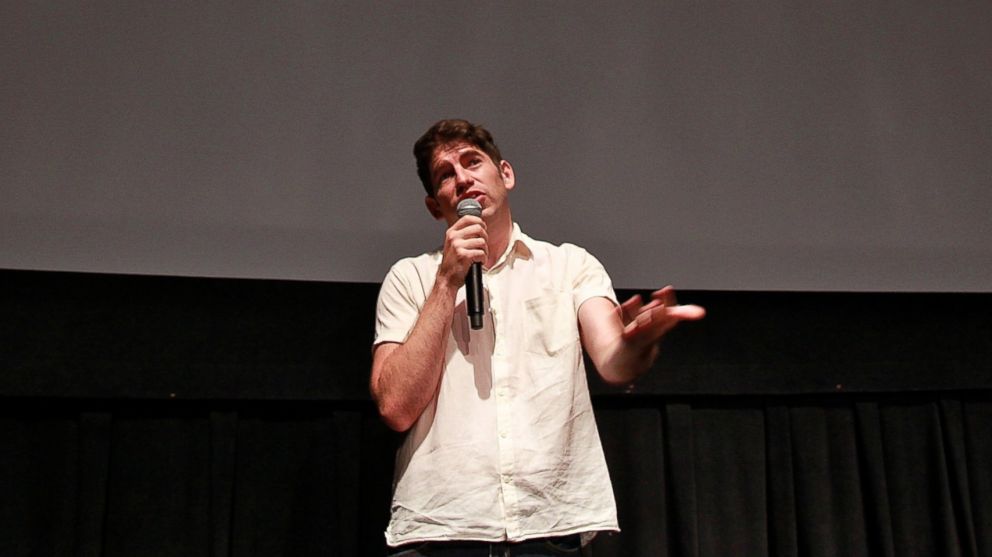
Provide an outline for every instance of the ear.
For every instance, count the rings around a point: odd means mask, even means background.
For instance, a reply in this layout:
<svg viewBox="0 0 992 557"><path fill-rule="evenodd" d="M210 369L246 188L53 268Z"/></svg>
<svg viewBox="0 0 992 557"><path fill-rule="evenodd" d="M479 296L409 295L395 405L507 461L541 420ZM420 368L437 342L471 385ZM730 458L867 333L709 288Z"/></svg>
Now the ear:
<svg viewBox="0 0 992 557"><path fill-rule="evenodd" d="M500 172L504 182L505 188L509 190L513 189L515 182L515 177L513 169L510 163L506 160L502 160L499 166Z"/></svg>
<svg viewBox="0 0 992 557"><path fill-rule="evenodd" d="M425 196L425 204L432 217L436 219L436 220L440 220L444 218L441 212L439 204L435 198L431 196Z"/></svg>

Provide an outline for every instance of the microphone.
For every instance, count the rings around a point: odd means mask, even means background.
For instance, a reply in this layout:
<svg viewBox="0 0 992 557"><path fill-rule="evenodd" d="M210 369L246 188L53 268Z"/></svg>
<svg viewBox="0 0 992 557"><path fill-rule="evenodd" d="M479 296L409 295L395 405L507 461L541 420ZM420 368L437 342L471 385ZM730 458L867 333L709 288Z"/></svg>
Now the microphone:
<svg viewBox="0 0 992 557"><path fill-rule="evenodd" d="M467 308L472 330L482 329L484 312L483 299L482 265L478 262L473 262L465 279ZM475 198L465 198L457 204L457 213L460 218L467 215L481 217L482 211L482 206Z"/></svg>

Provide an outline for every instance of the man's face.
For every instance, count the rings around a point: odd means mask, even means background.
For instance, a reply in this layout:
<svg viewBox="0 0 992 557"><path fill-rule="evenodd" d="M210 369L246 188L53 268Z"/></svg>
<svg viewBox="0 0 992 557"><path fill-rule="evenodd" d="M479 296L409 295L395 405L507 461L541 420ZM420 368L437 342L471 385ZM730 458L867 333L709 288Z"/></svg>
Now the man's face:
<svg viewBox="0 0 992 557"><path fill-rule="evenodd" d="M444 219L449 225L457 221L457 205L462 199L475 198L483 208L482 218L487 219L508 209L507 202L508 191L513 188L514 180L512 168L508 162L504 160L497 164L485 153L474 145L464 142L457 142L440 146L435 150L431 165L431 181L434 187L435 196L425 198L428 209L436 219Z"/></svg>

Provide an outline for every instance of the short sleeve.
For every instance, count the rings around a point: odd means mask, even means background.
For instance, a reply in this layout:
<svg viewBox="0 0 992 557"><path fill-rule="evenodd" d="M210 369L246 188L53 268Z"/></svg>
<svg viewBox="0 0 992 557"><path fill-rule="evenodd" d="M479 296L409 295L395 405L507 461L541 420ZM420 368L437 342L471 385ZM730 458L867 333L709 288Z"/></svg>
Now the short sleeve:
<svg viewBox="0 0 992 557"><path fill-rule="evenodd" d="M373 346L386 342L394 342L401 343L405 342L418 318L421 307L413 294L409 276L413 266L409 261L404 260L399 262L392 267L382 283L377 302L375 332Z"/></svg>
<svg viewBox="0 0 992 557"><path fill-rule="evenodd" d="M588 299L596 297L603 297L609 299L614 305L619 305L613 288L611 279L602 265L594 256L584 249L570 244L566 244L573 252L570 256L570 267L572 272L573 298L573 303L576 310Z"/></svg>

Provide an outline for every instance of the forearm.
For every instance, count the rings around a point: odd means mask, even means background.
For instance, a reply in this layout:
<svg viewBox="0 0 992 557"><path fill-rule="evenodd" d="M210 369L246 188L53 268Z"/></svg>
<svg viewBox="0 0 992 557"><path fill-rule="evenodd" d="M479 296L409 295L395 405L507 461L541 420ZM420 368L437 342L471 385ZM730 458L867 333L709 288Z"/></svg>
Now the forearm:
<svg viewBox="0 0 992 557"><path fill-rule="evenodd" d="M457 288L439 279L433 287L409 336L403 344L398 345L380 362L374 362L373 378L371 386L372 395L385 422L396 431L405 431L416 421L435 395L443 370L446 342L449 335Z"/></svg>
<svg viewBox="0 0 992 557"><path fill-rule="evenodd" d="M604 298L593 298L582 304L579 310L579 319L583 345L588 353L601 377L609 383L618 384L631 383L650 369L659 354L658 335L631 335L621 317L621 313L612 302Z"/></svg>
<svg viewBox="0 0 992 557"><path fill-rule="evenodd" d="M624 339L621 335L617 335L616 339L610 343L599 361L593 360L598 372L605 381L614 384L625 384L633 382L648 371L656 360L660 350L657 343L637 343Z"/></svg>

